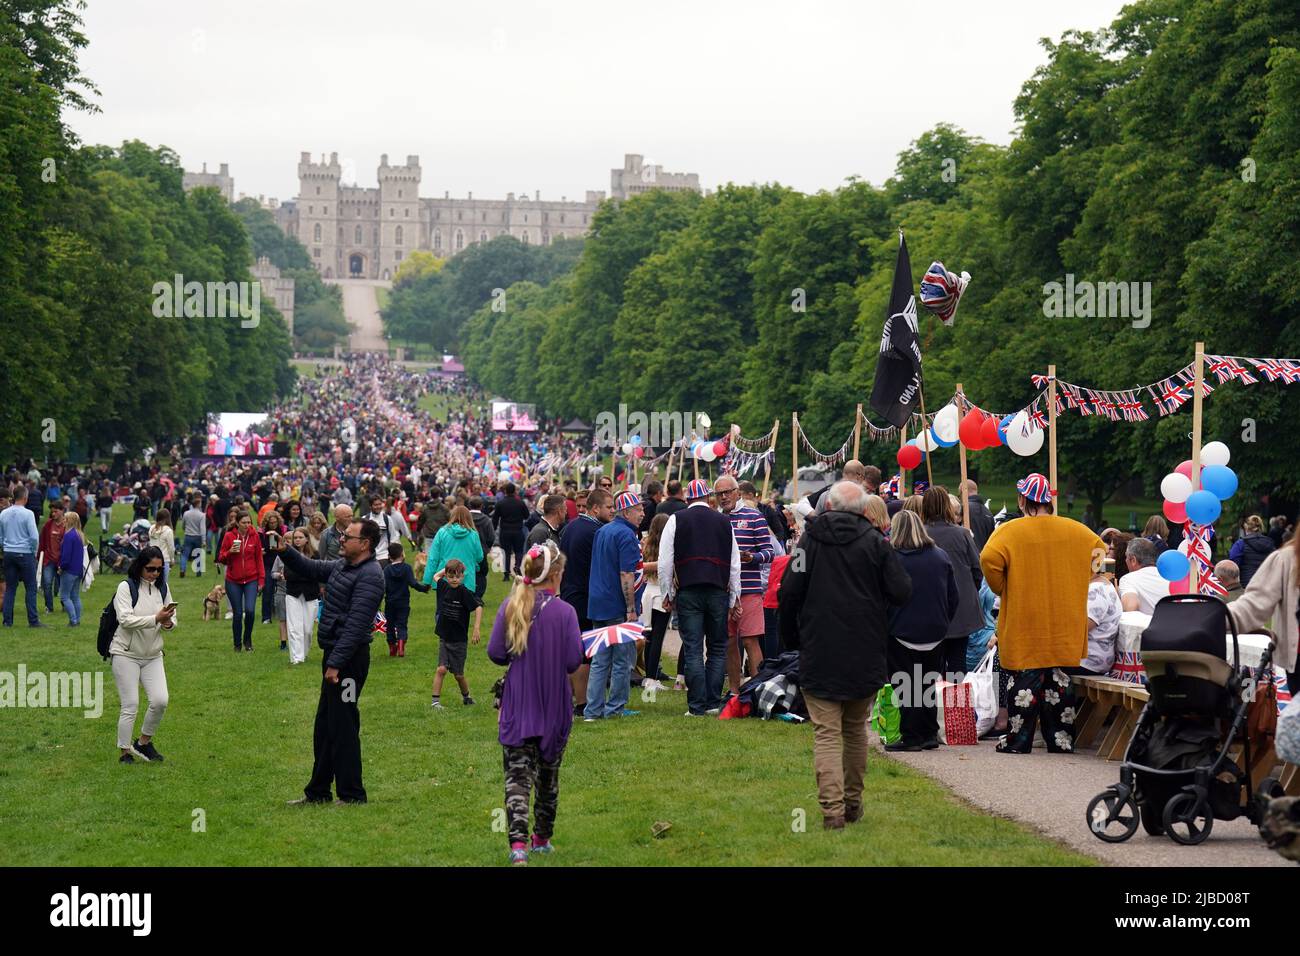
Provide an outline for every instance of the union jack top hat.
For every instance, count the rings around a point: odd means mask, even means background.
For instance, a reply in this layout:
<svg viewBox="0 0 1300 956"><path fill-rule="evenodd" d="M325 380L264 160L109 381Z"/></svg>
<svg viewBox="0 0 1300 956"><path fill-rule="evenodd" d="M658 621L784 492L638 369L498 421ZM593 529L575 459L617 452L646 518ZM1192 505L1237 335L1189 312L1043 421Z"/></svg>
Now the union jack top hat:
<svg viewBox="0 0 1300 956"><path fill-rule="evenodd" d="M689 482L687 493L687 498L693 500L707 498L711 492L708 482L703 479L695 479Z"/></svg>
<svg viewBox="0 0 1300 956"><path fill-rule="evenodd" d="M615 510L620 512L642 504L639 495L630 491L625 491L618 494L615 499Z"/></svg>
<svg viewBox="0 0 1300 956"><path fill-rule="evenodd" d="M1052 492L1050 488L1048 479L1040 473L1031 473L1017 483L1017 491L1030 501L1038 503L1050 503L1052 499Z"/></svg>

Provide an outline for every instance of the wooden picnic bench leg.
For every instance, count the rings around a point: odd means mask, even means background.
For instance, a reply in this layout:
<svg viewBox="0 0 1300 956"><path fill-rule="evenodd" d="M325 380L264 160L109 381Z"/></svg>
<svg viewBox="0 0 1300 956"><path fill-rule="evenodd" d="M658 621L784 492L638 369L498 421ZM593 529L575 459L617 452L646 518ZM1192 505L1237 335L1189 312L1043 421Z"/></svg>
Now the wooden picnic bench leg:
<svg viewBox="0 0 1300 956"><path fill-rule="evenodd" d="M1103 700L1098 697L1089 699L1090 706L1075 738L1076 750L1083 749L1090 747L1114 708L1114 702Z"/></svg>
<svg viewBox="0 0 1300 956"><path fill-rule="evenodd" d="M1098 755L1105 759L1109 760L1117 742L1122 739L1127 743L1128 735L1127 726L1131 721L1131 714L1123 705L1123 695L1112 691L1102 691L1100 701L1104 704L1119 708L1110 727L1098 748Z"/></svg>

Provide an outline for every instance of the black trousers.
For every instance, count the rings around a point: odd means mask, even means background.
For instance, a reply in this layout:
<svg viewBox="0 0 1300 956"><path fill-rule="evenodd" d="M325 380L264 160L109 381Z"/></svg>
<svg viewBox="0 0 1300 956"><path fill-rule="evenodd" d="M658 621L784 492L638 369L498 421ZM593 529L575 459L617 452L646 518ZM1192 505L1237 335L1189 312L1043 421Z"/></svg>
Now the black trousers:
<svg viewBox="0 0 1300 956"><path fill-rule="evenodd" d="M658 680L661 670L660 665L663 645L671 615L671 613L652 609L651 614L651 633L645 649L645 678Z"/></svg>
<svg viewBox="0 0 1300 956"><path fill-rule="evenodd" d="M331 784L335 783L339 800L365 802L368 796L362 783L362 757L359 736L360 725L359 698L368 674L370 659L370 644L362 644L348 664L339 669L339 684L327 682L323 676L314 729L314 763L312 776L304 791L309 800L329 801L331 794ZM322 674L327 669L323 659Z"/></svg>
<svg viewBox="0 0 1300 956"><path fill-rule="evenodd" d="M942 652L941 670L945 676L946 681L957 683L967 671L966 660L966 653L969 637L945 638L938 649Z"/></svg>
<svg viewBox="0 0 1300 956"><path fill-rule="evenodd" d="M512 572L516 575L521 574L521 563L525 548L526 537L522 529L509 532L502 531L500 535L500 541L504 556L503 570L506 574Z"/></svg>
<svg viewBox="0 0 1300 956"><path fill-rule="evenodd" d="M938 738L937 708L933 688L926 692L940 676L943 659L943 643L928 651L919 651L906 647L892 637L888 639L887 661L900 711L901 742L907 745L920 745Z"/></svg>

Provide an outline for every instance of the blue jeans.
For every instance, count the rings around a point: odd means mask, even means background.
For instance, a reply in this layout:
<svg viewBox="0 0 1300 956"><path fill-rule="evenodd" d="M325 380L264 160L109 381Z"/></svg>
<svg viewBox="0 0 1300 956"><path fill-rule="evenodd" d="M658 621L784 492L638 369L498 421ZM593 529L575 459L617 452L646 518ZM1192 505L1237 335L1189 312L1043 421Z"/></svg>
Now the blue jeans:
<svg viewBox="0 0 1300 956"><path fill-rule="evenodd" d="M684 668L687 685L688 709L693 714L699 715L721 706L721 693L726 670L727 624L727 591L711 585L695 585L678 590L675 600L684 655Z"/></svg>
<svg viewBox="0 0 1300 956"><path fill-rule="evenodd" d="M241 645L241 623L243 635L243 645L251 648L251 639L257 600L258 585L256 579L239 585L227 579L225 585L232 612L232 629L235 648Z"/></svg>
<svg viewBox="0 0 1300 956"><path fill-rule="evenodd" d="M218 551L219 543L218 535L216 531L208 530L206 537L206 546L211 558L215 559Z"/></svg>
<svg viewBox="0 0 1300 956"><path fill-rule="evenodd" d="M41 586L47 610L52 612L54 608L53 599L53 594L59 586L59 575L57 567L47 562L42 566L41 581Z"/></svg>
<svg viewBox="0 0 1300 956"><path fill-rule="evenodd" d="M188 564L195 552L202 552L204 548L204 542L201 536L184 535L182 539L179 555L180 572L185 573ZM202 571L196 570L196 576L201 576ZM196 563L202 559L194 558Z"/></svg>
<svg viewBox="0 0 1300 956"><path fill-rule="evenodd" d="M591 661L584 718L614 717L621 715L629 699L631 671L636 662L637 652L636 642L626 642L601 649ZM593 622L593 627L601 627L622 622L617 620L612 622ZM609 690L606 698L607 682Z"/></svg>
<svg viewBox="0 0 1300 956"><path fill-rule="evenodd" d="M4 575L6 583L6 591L3 603L3 625L12 627L17 584L21 580L24 585L26 609L29 624L36 625L38 621L36 595L37 591L36 562L36 554L5 554L3 560Z"/></svg>
<svg viewBox="0 0 1300 956"><path fill-rule="evenodd" d="M59 592L62 606L68 614L70 626L80 624L82 613L81 594L81 579L73 574L61 574Z"/></svg>

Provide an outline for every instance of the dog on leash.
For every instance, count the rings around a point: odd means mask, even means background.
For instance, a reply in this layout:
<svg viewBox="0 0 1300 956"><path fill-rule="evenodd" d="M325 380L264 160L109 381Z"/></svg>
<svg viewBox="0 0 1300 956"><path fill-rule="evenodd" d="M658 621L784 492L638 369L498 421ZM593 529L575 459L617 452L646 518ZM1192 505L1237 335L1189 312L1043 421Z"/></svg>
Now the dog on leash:
<svg viewBox="0 0 1300 956"><path fill-rule="evenodd" d="M221 620L221 608L226 592L223 585L217 583L211 590L204 599L202 621Z"/></svg>

